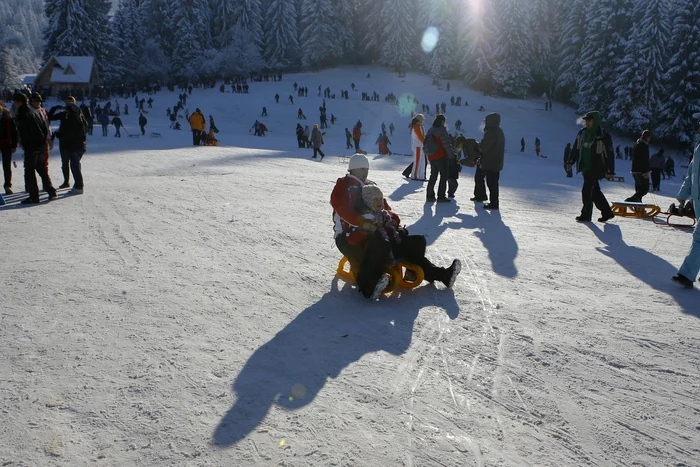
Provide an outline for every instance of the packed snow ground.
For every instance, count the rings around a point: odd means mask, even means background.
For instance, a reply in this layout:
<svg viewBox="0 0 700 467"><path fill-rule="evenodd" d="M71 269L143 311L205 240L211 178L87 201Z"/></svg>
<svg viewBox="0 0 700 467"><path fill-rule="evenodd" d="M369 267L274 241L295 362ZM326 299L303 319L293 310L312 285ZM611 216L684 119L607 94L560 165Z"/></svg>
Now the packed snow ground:
<svg viewBox="0 0 700 467"><path fill-rule="evenodd" d="M453 82L451 94L431 86L429 77L410 75L404 80L379 70L355 68L286 76L281 83L251 83L251 95L195 90L188 105L216 118L221 146L192 148L190 131L170 131L164 109L176 102L175 94L159 93L147 127L164 137L119 138L103 138L97 127L84 160L85 194L28 207L17 204L22 195L9 196L10 205L0 208L0 234L3 244L0 298L0 464L16 466L58 465L331 466L700 465L700 339L700 292L680 289L670 281L690 245L691 233L638 220L616 219L606 225L575 223L580 207L580 178L566 179L561 163L563 148L577 130L573 110L555 105L553 112L544 112L542 102L486 98ZM340 256L332 241L330 191L345 169L344 129L361 117L366 133L362 146L371 152L382 122L396 124L392 150L409 153L408 119L386 104L360 101L356 91L350 101L328 100L328 111L340 119L326 134L325 161L310 160L311 150L295 149L296 108L303 107L311 125L318 118L318 83L338 94L354 81L362 91L413 93L432 106L460 93L471 107L448 108L448 124L461 117L467 134L479 137L480 106L501 113L508 143L505 168L501 178L501 211L491 213L472 203L473 169L464 169L454 205L425 205L425 185L404 180L400 174L411 158L371 156L371 174L411 232L428 236L429 258L442 266L459 257L465 266L453 290L430 284L370 303L334 273ZM683 170L678 166L678 176L646 199L665 208L674 199ZM626 184L606 183L602 187L612 202L632 195L630 176ZM265 104L270 134L260 139L247 132ZM310 87L309 97L287 102L294 81ZM50 171L56 186L60 183L60 159L54 150ZM539 136L548 159L534 157L534 137ZM22 187L21 157L16 154L15 189ZM129 133L137 133L134 108L125 121ZM529 150L521 155L518 141L524 136ZM629 163L619 162L618 173L629 172Z"/></svg>

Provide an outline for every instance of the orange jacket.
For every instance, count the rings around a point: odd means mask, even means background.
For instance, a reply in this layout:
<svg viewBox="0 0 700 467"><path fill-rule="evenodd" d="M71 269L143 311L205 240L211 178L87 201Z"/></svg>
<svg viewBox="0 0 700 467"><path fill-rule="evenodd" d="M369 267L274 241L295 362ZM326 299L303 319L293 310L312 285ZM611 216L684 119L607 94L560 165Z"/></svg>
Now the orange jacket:
<svg viewBox="0 0 700 467"><path fill-rule="evenodd" d="M192 130L204 131L206 126L205 118L202 114L198 112L194 112L189 119L190 126Z"/></svg>
<svg viewBox="0 0 700 467"><path fill-rule="evenodd" d="M361 138L362 134L361 130L357 127L354 127L353 130L353 134L352 132L353 138L354 140L358 140L358 142Z"/></svg>

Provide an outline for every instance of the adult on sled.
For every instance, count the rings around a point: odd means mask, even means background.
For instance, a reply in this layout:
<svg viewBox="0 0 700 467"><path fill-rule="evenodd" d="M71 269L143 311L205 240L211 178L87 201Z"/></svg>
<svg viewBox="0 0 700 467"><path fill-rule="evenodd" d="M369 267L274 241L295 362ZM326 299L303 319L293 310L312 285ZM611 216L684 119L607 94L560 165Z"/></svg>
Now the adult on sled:
<svg viewBox="0 0 700 467"><path fill-rule="evenodd" d="M389 283L389 279L384 273L384 268L391 263L391 254L396 258L401 258L422 268L425 274L425 280L430 282L441 281L446 287L451 288L461 270L461 262L455 259L449 268L436 267L425 256L427 242L423 235L410 235L404 226L398 228L400 243L392 236L386 239L373 220L365 217L367 209L362 200L363 187L375 184L367 179L370 167L368 158L361 154L355 154L350 160L347 176L338 179L331 195L331 204L333 208L334 233L336 245L341 253L348 258L359 290L367 299L376 300ZM400 219L391 209L387 202L383 200L384 211L389 211L396 225L400 225Z"/></svg>
<svg viewBox="0 0 700 467"><path fill-rule="evenodd" d="M403 175L415 181L426 181L426 156L423 150L425 135L424 125L425 119L424 115L420 114L416 114L413 118L409 126L411 133L411 142L413 150L414 160L404 171Z"/></svg>
<svg viewBox="0 0 700 467"><path fill-rule="evenodd" d="M690 199L693 203L696 219L696 226L693 235L693 240L690 251L679 270L677 275L671 279L687 288L692 288L694 282L700 272L700 159L700 144L695 148L693 160L690 162L688 171L677 197L680 206L686 201Z"/></svg>
<svg viewBox="0 0 700 467"><path fill-rule="evenodd" d="M575 218L577 222L591 222L594 203L603 216L597 220L601 222L605 222L615 217L610 205L600 188L599 181L609 175L614 175L614 168L615 160L613 154L613 143L610 134L602 128L600 112L594 111L587 113L583 118L586 126L578 132L570 157L567 170L576 164L577 172L583 174L582 200L583 206L580 215Z"/></svg>

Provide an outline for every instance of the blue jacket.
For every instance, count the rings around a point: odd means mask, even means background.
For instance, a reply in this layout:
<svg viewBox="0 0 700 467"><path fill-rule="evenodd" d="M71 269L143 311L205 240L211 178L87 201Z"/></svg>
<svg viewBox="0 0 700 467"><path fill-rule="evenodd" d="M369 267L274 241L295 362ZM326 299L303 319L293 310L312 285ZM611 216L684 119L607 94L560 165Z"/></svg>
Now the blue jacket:
<svg viewBox="0 0 700 467"><path fill-rule="evenodd" d="M684 180L678 195L678 200L687 200L689 199L693 201L696 213L700 214L700 187L700 145L695 150L693 159L689 166L688 172Z"/></svg>

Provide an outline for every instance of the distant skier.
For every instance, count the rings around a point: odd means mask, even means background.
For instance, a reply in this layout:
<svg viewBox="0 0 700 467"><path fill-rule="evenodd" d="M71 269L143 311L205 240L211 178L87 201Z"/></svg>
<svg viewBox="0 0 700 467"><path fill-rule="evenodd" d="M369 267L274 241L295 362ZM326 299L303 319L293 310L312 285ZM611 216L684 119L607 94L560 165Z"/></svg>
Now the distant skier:
<svg viewBox="0 0 700 467"><path fill-rule="evenodd" d="M288 100L289 99L290 102L293 106L294 104L294 100L292 95L290 93Z"/></svg>
<svg viewBox="0 0 700 467"><path fill-rule="evenodd" d="M268 116L267 109L265 106L263 106L262 111L262 116L266 117Z"/></svg>

